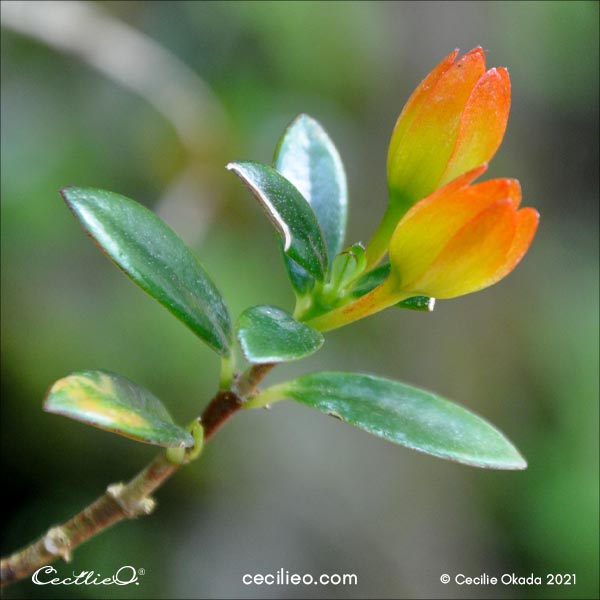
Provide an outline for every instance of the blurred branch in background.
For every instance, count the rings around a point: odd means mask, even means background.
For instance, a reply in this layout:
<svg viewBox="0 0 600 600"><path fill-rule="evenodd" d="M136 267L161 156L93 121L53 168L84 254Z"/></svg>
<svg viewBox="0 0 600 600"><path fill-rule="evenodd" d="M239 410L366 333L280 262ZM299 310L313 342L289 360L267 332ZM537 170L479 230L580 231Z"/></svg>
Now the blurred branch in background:
<svg viewBox="0 0 600 600"><path fill-rule="evenodd" d="M107 14L90 2L56 1L41 2L12 1L2 3L1 12L2 25L44 43L58 51L74 55L118 84L135 93L152 106L171 124L188 156L188 164L167 188L155 210L165 219L180 230L188 241L206 230L215 206L214 201L197 203L198 188L206 179L202 164L204 156L222 146L229 137L230 124L227 115L216 96L201 78L174 55L148 36Z"/></svg>
<svg viewBox="0 0 600 600"><path fill-rule="evenodd" d="M104 13L93 4L88 2L51 1L40 3L14 1L1 3L2 25L34 38L60 51L73 54L111 79L139 95L172 124L182 142L191 154L202 153L208 141L218 140L228 126L228 119L216 96L198 75L172 54L146 35Z"/></svg>

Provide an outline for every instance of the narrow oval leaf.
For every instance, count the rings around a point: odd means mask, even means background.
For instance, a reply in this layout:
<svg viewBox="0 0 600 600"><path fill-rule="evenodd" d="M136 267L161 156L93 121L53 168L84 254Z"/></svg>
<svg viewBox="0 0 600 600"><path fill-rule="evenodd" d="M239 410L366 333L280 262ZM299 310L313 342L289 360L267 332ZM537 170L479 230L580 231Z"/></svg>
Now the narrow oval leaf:
<svg viewBox="0 0 600 600"><path fill-rule="evenodd" d="M155 214L138 203L118 194L93 188L66 188L60 192L70 208L88 233L113 262L123 270L132 280L164 306L219 354L228 356L231 342L231 329L230 318L224 300L194 254L175 233Z"/></svg>
<svg viewBox="0 0 600 600"><path fill-rule="evenodd" d="M146 443L168 447L190 447L194 445L194 440L191 434L175 424L163 404L150 392L124 377L109 372L98 370L76 372L54 383L44 400L44 410L48 412L63 415L78 421Z"/></svg>
<svg viewBox="0 0 600 600"><path fill-rule="evenodd" d="M324 341L323 335L318 331L304 324L297 321L287 312L277 307L271 306L256 306L246 310L240 315L237 325L237 335L243 352L248 361L252 363L275 363L291 361L306 357L320 349Z"/></svg>
<svg viewBox="0 0 600 600"><path fill-rule="evenodd" d="M347 219L347 183L343 164L337 149L324 129L316 120L305 114L299 114L285 130L278 144L275 155L275 168L298 189L313 209L323 232L328 252L329 263L343 249ZM296 264L286 260L291 280L298 292L304 293L310 286L310 276Z"/></svg>
<svg viewBox="0 0 600 600"><path fill-rule="evenodd" d="M526 462L504 435L482 418L459 406L429 392L387 379L361 374L338 372L322 372L302 376L279 386L279 397L288 397L336 417L384 439L436 456L473 466L500 469L523 469L527 466Z"/></svg>
<svg viewBox="0 0 600 600"><path fill-rule="evenodd" d="M343 250L347 219L347 204L348 200L346 174L339 154L331 139L323 128L316 120L305 114L299 114L285 130L277 146L275 157L275 168L298 189L313 209L324 234L330 259Z"/></svg>
<svg viewBox="0 0 600 600"><path fill-rule="evenodd" d="M319 281L323 280L327 272L328 266L327 253L321 230L314 212L302 194L284 177L271 167L259 163L246 161L230 163L226 167L235 173L258 200L281 236L284 253L295 261Z"/></svg>

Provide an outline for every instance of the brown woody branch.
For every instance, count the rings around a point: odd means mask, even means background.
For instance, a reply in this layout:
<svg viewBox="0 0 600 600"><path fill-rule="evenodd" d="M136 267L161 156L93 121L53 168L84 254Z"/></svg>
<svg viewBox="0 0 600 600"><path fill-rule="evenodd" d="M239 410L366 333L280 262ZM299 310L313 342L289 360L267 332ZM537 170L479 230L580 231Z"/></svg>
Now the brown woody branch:
<svg viewBox="0 0 600 600"><path fill-rule="evenodd" d="M120 483L109 485L105 493L79 513L64 523L49 529L47 533L31 544L10 556L1 560L0 567L0 581L3 586L25 578L39 568L49 564L60 558L70 562L72 552L75 548L112 525L124 519L131 519L152 513L156 503L150 495L183 465L168 461L163 452L127 484ZM204 441L208 440L230 417L242 407L245 399L255 393L257 386L274 365L254 365L237 380L233 390L218 392L205 409L200 419L204 432Z"/></svg>

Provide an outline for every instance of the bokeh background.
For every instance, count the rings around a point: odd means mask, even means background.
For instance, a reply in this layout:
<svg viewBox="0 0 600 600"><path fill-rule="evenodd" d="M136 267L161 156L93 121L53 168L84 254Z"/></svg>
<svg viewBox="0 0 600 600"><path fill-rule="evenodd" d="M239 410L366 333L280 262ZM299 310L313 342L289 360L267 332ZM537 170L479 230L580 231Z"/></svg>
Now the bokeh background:
<svg viewBox="0 0 600 600"><path fill-rule="evenodd" d="M427 72L454 48L485 47L490 66L509 66L513 87L513 106L506 138L487 175L518 177L524 189L524 202L541 210L541 228L529 254L511 277L485 292L438 304L432 315L393 310L329 335L324 349L315 357L276 370L270 381L317 369L359 370L399 379L436 391L482 414L507 433L530 462L526 472L494 472L468 468L396 447L292 402L238 416L207 446L202 460L181 472L158 493L159 508L152 517L121 524L77 550L71 565L57 564L60 574L92 569L107 575L126 563L146 570L140 585L114 589L37 587L27 580L2 592L5 598L594 598L598 593L598 6L597 2L2 2L2 402L3 554L14 550L92 501L108 483L129 478L154 455L155 449L41 411L41 401L50 383L76 369L103 368L122 373L157 393L181 423L197 415L217 384L218 359L168 313L123 277L87 239L56 193L65 185L97 186L122 193L156 210L195 249L231 305L234 317L250 304L269 303L291 309L292 300L271 227L258 206L224 165L233 158L269 161L281 130L300 111L320 119L338 146L347 167L351 200L348 241L368 241L386 204L385 159L389 134L406 98ZM575 573L576 587L463 587L438 581L442 573L476 575ZM275 572L281 568L295 573L357 573L357 587L243 586L242 574Z"/></svg>

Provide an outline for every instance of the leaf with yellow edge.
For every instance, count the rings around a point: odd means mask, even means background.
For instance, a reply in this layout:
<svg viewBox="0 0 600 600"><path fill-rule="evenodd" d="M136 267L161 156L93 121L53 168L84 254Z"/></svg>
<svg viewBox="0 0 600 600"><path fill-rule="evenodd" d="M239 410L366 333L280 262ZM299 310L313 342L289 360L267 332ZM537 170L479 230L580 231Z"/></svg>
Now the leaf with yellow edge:
<svg viewBox="0 0 600 600"><path fill-rule="evenodd" d="M44 411L62 415L108 431L146 443L168 447L190 447L194 445L194 440L190 433L175 424L163 404L150 392L124 377L106 371L96 370L76 372L54 383L44 400Z"/></svg>

